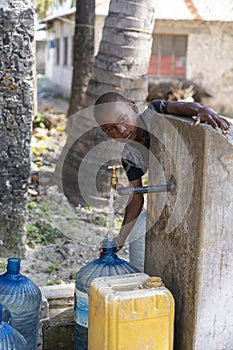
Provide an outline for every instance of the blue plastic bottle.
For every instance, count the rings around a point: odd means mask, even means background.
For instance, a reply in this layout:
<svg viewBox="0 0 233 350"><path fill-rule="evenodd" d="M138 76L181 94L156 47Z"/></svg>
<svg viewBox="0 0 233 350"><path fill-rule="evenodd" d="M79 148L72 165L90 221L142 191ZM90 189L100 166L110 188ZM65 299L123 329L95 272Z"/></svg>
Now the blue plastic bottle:
<svg viewBox="0 0 233 350"><path fill-rule="evenodd" d="M101 277L118 275L129 274L139 272L135 267L130 264L125 260L118 258L116 252L117 250L116 245L114 240L109 240L105 239L102 243L103 243L103 255L99 258L98 258L87 264L78 271L76 275L75 302L74 321L74 336L75 350L88 350L88 295L91 283L94 278Z"/></svg>
<svg viewBox="0 0 233 350"><path fill-rule="evenodd" d="M1 275L0 276L0 303L9 309L11 316L11 326L24 336L29 346L30 350L37 350L37 342L39 322L41 301L42 297L40 289L28 278L20 273L20 259L16 258L8 258L7 272Z"/></svg>
<svg viewBox="0 0 233 350"><path fill-rule="evenodd" d="M24 337L11 326L6 323L2 320L2 306L0 303L0 349L3 350L29 350L29 347Z"/></svg>

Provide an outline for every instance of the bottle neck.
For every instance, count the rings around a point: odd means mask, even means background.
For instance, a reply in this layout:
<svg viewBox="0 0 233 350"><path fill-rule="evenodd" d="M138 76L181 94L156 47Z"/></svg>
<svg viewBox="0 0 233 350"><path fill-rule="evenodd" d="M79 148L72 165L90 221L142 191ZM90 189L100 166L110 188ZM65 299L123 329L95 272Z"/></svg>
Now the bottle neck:
<svg viewBox="0 0 233 350"><path fill-rule="evenodd" d="M7 272L14 275L19 274L20 270L20 264L21 260L18 258L8 258L7 268Z"/></svg>
<svg viewBox="0 0 233 350"><path fill-rule="evenodd" d="M116 240L115 239L111 240L105 239L102 241L102 246L103 252L102 256L104 257L108 256L112 256L116 254L117 250Z"/></svg>
<svg viewBox="0 0 233 350"><path fill-rule="evenodd" d="M110 248L103 248L103 252L102 256L112 256L116 254L117 250L117 249L116 247L112 247Z"/></svg>

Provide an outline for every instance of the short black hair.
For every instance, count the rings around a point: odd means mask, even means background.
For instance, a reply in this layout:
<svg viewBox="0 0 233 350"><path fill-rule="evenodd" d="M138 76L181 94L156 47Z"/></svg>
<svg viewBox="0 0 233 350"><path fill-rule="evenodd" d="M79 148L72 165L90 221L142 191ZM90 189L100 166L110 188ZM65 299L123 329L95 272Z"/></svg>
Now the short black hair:
<svg viewBox="0 0 233 350"><path fill-rule="evenodd" d="M104 104L104 103L117 102L128 102L128 101L124 96L117 92L111 91L113 92L108 92L103 94L96 100L95 105Z"/></svg>
<svg viewBox="0 0 233 350"><path fill-rule="evenodd" d="M124 96L117 92L112 91L102 94L96 101L94 107L94 115L95 119L99 125L101 124L100 121L101 116L103 112L103 110L100 105L109 103L110 104L115 102L128 103L128 101Z"/></svg>

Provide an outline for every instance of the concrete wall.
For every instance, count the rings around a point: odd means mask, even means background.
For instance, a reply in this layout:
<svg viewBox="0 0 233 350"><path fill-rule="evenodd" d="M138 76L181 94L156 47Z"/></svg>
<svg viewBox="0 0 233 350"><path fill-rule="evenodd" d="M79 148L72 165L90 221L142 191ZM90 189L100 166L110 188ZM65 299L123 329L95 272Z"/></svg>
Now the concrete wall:
<svg viewBox="0 0 233 350"><path fill-rule="evenodd" d="M151 150L156 155L157 167L152 163L150 167L149 180L150 184L160 183L173 174L177 183L176 191L166 194L149 195L148 202L148 214L147 227L145 269L146 273L162 277L166 285L172 292L175 298L176 304L175 350L233 350L233 290L232 286L233 274L233 242L232 238L233 216L233 130L230 136L224 137L220 132L212 130L211 126L203 125L195 128L187 120L170 117L157 119L152 131L156 138L152 139Z"/></svg>
<svg viewBox="0 0 233 350"><path fill-rule="evenodd" d="M155 23L154 33L165 34L188 35L187 59L186 66L186 78L192 80L201 86L214 97L203 100L203 103L208 105L215 109L220 113L233 114L233 109L230 97L233 93L233 39L232 35L233 31L233 22L219 22L183 21L157 20Z"/></svg>
<svg viewBox="0 0 233 350"><path fill-rule="evenodd" d="M34 32L34 12L31 2L26 2L19 0L0 2L0 26L1 38L0 42L1 62L0 127L0 147L1 151L0 162L0 257L18 256L23 257L25 249L24 243L27 208L27 188L30 177L30 151L31 129L33 106L33 76L32 71L34 58L32 51L32 43Z"/></svg>

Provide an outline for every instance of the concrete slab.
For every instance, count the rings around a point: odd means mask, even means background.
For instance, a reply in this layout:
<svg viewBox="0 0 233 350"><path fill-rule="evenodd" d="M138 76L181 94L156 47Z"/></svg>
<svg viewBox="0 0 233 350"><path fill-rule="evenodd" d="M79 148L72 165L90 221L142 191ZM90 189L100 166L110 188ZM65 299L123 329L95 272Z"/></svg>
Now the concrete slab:
<svg viewBox="0 0 233 350"><path fill-rule="evenodd" d="M233 130L226 136L206 125L201 125L196 128L192 127L192 122L181 118L166 117L155 121L152 131L155 136L151 143L151 150L160 166L155 167L152 160L149 176L149 184L160 183L161 178L169 179L170 175L175 176L177 183L176 190L172 193L158 195L150 194L148 198L148 208L145 268L145 273L162 277L164 282L174 295L176 304L175 350L233 350L233 290L232 286L233 274L233 241L232 237L233 217Z"/></svg>

